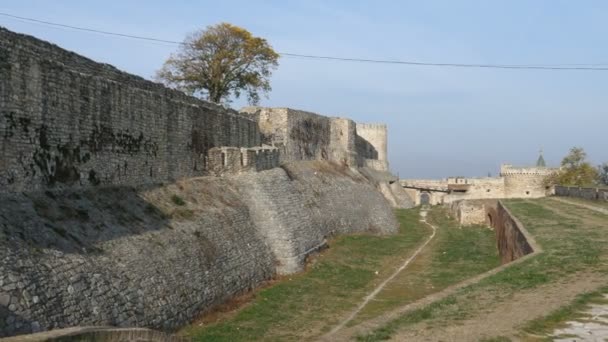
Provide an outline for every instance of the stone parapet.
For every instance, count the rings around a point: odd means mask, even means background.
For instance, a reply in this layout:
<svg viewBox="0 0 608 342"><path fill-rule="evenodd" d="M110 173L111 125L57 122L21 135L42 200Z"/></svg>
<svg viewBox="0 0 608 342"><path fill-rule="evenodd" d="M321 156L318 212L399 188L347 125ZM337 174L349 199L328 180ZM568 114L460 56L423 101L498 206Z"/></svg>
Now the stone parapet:
<svg viewBox="0 0 608 342"><path fill-rule="evenodd" d="M279 166L279 151L276 147L264 146L262 147L245 148L227 147L223 147L211 148L208 153L207 161L208 165L207 167L210 174L218 176L226 174L233 174L245 172L256 172L271 169Z"/></svg>

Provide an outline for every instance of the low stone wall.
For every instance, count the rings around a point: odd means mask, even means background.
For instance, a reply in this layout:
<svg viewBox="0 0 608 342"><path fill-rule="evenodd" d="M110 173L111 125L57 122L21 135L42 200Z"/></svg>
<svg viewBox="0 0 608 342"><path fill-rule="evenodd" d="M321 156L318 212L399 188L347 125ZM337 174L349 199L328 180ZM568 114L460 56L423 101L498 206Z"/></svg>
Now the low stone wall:
<svg viewBox="0 0 608 342"><path fill-rule="evenodd" d="M493 226L493 220L496 215L497 200L462 200L460 201L452 202L448 204L449 210L452 216L462 225L472 225L476 224L481 225Z"/></svg>
<svg viewBox="0 0 608 342"><path fill-rule="evenodd" d="M590 200L595 200L608 201L608 189L596 188L575 187L561 186L555 186L555 195L559 196L574 197Z"/></svg>
<svg viewBox="0 0 608 342"><path fill-rule="evenodd" d="M180 337L153 330L141 328L124 328L102 327L73 327L75 328L58 329L52 331L19 336L10 338L0 339L1 342L81 342L85 341L96 342L185 342L190 341L190 339Z"/></svg>
<svg viewBox="0 0 608 342"><path fill-rule="evenodd" d="M369 181L352 169L332 163L315 161L288 164L283 168L223 177L200 177L164 186L140 188L116 187L0 195L0 337L72 326L92 326L146 327L170 331L189 322L200 314L238 294L251 290L279 273L290 273L301 270L307 255L324 246L327 238L335 234L356 232L393 233L398 230L398 224L388 203Z"/></svg>
<svg viewBox="0 0 608 342"><path fill-rule="evenodd" d="M495 200L467 200L451 203L449 206L450 213L463 225L484 224L494 229L496 234L497 247L503 264L510 262L533 252L533 244L529 242L523 226L509 211L502 202Z"/></svg>
<svg viewBox="0 0 608 342"><path fill-rule="evenodd" d="M497 247L503 264L508 263L534 251L530 243L527 239L523 226L509 211L499 200L496 209L497 218L493 219L493 227L496 233Z"/></svg>

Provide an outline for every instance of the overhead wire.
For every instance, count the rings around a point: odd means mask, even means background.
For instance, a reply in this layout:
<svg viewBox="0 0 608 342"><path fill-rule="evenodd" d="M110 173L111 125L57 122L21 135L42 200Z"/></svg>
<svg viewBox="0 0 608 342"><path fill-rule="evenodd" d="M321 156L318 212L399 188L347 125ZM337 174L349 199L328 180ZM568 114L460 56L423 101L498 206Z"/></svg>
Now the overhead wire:
<svg viewBox="0 0 608 342"><path fill-rule="evenodd" d="M416 66L437 67L470 68L497 69L520 69L543 70L573 70L596 71L608 71L608 64L601 63L575 64L500 64L478 63L444 63L402 60L377 59L346 57L293 53L287 52L278 52L281 56L300 59L368 63ZM8 13L0 12L0 16L35 23L76 30L107 35L152 42L176 45L187 45L187 43L173 40L108 31L77 26L20 16L15 15Z"/></svg>

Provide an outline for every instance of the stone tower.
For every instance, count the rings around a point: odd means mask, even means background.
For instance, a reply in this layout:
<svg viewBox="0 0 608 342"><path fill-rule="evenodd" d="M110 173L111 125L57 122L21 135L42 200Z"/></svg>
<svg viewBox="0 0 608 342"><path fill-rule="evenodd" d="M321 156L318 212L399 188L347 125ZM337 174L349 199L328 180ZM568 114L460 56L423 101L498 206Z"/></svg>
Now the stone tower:
<svg viewBox="0 0 608 342"><path fill-rule="evenodd" d="M387 126L384 124L366 124L356 123L356 134L363 140L363 144L360 143L358 149L358 153L366 159L363 164L363 165L371 167L378 170L388 171L387 142ZM366 145L374 151L361 151L363 145Z"/></svg>

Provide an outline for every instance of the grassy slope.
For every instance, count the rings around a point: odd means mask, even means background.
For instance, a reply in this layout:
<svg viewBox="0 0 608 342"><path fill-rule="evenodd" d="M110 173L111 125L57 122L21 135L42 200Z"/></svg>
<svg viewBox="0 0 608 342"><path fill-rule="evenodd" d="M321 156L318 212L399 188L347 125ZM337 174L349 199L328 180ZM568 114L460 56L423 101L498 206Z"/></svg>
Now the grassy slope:
<svg viewBox="0 0 608 342"><path fill-rule="evenodd" d="M331 248L313 260L307 271L282 280L273 286L259 291L251 303L221 322L202 327L193 324L182 332L198 341L249 341L253 340L280 341L311 339L325 333L359 304L363 297L388 276L431 234L430 228L419 221L418 209L396 211L402 227L398 235L382 237L365 235L342 236L331 242ZM467 277L494 267L499 261L495 250L493 232L484 228L458 229L453 221L446 219L444 211L433 211L428 219L441 227L434 242L428 246L430 253L425 257L426 263L411 272L407 270L406 277L399 277L400 285L406 283L404 290L394 286L380 293L381 302L380 311L417 299ZM372 316L377 313L373 308L364 314ZM429 267L435 267L434 271L429 271ZM425 287L424 291L414 290Z"/></svg>
<svg viewBox="0 0 608 342"><path fill-rule="evenodd" d="M573 197L559 197L567 201L570 201L575 203L579 203L585 205L593 206L601 208L608 209L608 201L600 201L590 200Z"/></svg>
<svg viewBox="0 0 608 342"><path fill-rule="evenodd" d="M410 265L407 269L396 277L359 315L353 322L355 324L366 319L372 318L382 313L439 291L453 284L496 267L500 264L493 231L482 226L473 226L460 228L457 222L447 217L444 209L436 208L428 214L427 220L438 229L436 237Z"/></svg>
<svg viewBox="0 0 608 342"><path fill-rule="evenodd" d="M430 233L430 229L419 222L418 210L401 210L397 214L402 226L397 236L382 236L359 235L341 236L330 242L330 248L312 261L307 271L284 279L275 285L258 292L252 302L229 319L207 327L198 327L194 325L185 329L184 333L196 340L230 341L273 340L299 340L301 336L314 336L327 329L345 313L355 307L360 300L388 271L375 274L378 270L394 265L406 255L414 250Z"/></svg>
<svg viewBox="0 0 608 342"><path fill-rule="evenodd" d="M484 309L484 305L499 303L508 299L515 292L534 288L544 284L557 283L564 277L576 272L587 271L607 272L606 262L608 251L606 225L601 223L605 218L599 214L552 201L548 198L536 201L511 200L507 203L513 214L517 216L543 247L545 252L533 258L509 268L478 283L465 288L450 297L409 313L363 336L359 336L359 341L375 341L388 339L398 330L423 321L434 327L456 324L461 320L479 313ZM528 326L526 332L533 334L544 333L552 324L540 323ZM585 221L583 217L590 217L595 219ZM504 340L499 337L495 340ZM566 213L561 215L558 211Z"/></svg>

